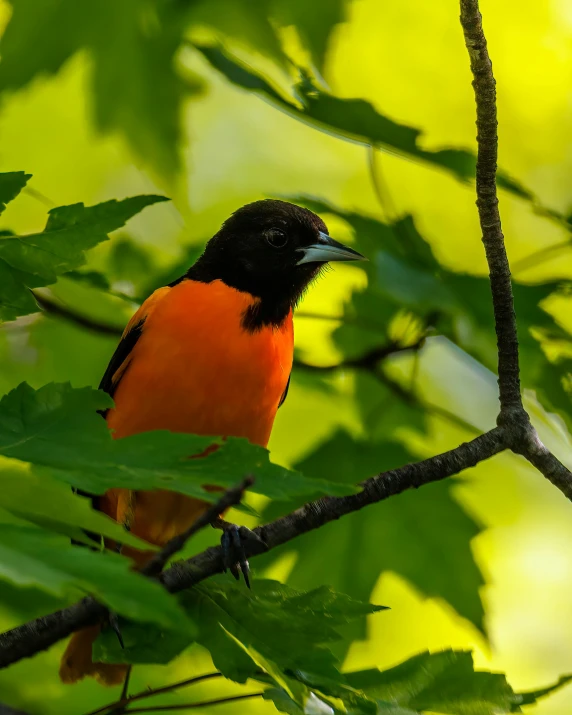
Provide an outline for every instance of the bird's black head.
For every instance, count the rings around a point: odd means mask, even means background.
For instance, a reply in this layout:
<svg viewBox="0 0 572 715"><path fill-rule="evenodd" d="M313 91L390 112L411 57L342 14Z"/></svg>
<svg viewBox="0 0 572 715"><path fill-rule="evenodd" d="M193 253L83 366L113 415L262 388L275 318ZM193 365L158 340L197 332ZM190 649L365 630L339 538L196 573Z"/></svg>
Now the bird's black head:
<svg viewBox="0 0 572 715"><path fill-rule="evenodd" d="M223 225L218 233L209 241L203 254L187 273L188 278L204 282L220 279L230 286L259 298L261 303L245 317L245 326L254 330L268 324L279 325L297 302L307 286L318 274L325 263L331 261L364 260L362 255L328 237L327 226L319 217L307 209L282 201L268 199L249 204L236 211Z"/></svg>

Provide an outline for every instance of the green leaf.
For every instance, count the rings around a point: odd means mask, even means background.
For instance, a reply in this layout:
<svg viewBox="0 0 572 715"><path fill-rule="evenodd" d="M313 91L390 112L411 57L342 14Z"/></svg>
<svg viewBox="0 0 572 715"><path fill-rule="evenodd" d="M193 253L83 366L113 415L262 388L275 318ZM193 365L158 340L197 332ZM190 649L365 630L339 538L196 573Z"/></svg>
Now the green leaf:
<svg viewBox="0 0 572 715"><path fill-rule="evenodd" d="M55 74L69 58L87 42L89 30L97 20L97 11L95 7L69 1L53 0L21 0L12 3L12 16L2 36L0 47L2 60L0 64L0 91L21 89L38 76Z"/></svg>
<svg viewBox="0 0 572 715"><path fill-rule="evenodd" d="M41 529L4 524L0 524L0 577L21 587L38 587L54 595L62 597L77 597L77 591L92 594L115 611L133 619L192 632L191 622L182 610L174 597L167 593L157 582L146 578L132 570L129 560L117 554L106 552L98 552L69 544L67 539Z"/></svg>
<svg viewBox="0 0 572 715"><path fill-rule="evenodd" d="M275 581L257 580L251 593L229 583L210 580L199 584L191 590L180 594L179 599L185 609L199 626L197 641L210 651L215 666L228 678L243 683L249 678L270 680L303 711L311 704L316 708L323 706L330 709L306 711L334 713L327 688L323 695L321 685L326 684L337 701L343 693L347 701L360 706L351 712L375 714L374 703L345 685L336 667L335 657L324 645L341 637L336 630L349 621L379 611L382 607L357 602L324 586L307 593L300 593ZM126 648L121 650L111 633L103 633L95 643L95 657L105 662L168 662L188 644L180 635L134 624L121 626Z"/></svg>
<svg viewBox="0 0 572 715"><path fill-rule="evenodd" d="M443 598L461 615L483 631L483 606L478 592L484 581L471 549L471 541L479 532L479 528L452 497L450 482L439 482L415 491L409 491L304 535L288 546L288 550L296 549L297 559L289 577L289 583L298 588L307 588L317 582L327 582L335 589L361 601L368 601L381 572L391 571L403 577L425 596ZM296 466L310 476L328 475L332 478L360 481L380 471L390 469L415 460L401 445L387 441L374 443L357 440L343 431L337 431ZM264 565L276 557L276 552L260 557ZM364 637L366 631L353 629L354 637ZM275 516L270 510L263 514L264 522ZM324 559L325 553L336 553L336 559Z"/></svg>
<svg viewBox="0 0 572 715"><path fill-rule="evenodd" d="M153 260L148 250L126 235L120 235L112 243L107 262L106 276L111 282L130 283L137 287L139 282L145 280L153 271Z"/></svg>
<svg viewBox="0 0 572 715"><path fill-rule="evenodd" d="M0 465L0 491L2 495L2 508L39 526L62 533L77 539L81 539L83 529L133 547L145 550L153 550L157 548L134 536L112 519L92 508L91 500L72 493L69 487L54 480L45 474L40 475L34 471L14 468L9 462L6 466Z"/></svg>
<svg viewBox="0 0 572 715"><path fill-rule="evenodd" d="M287 713L287 715L304 715L306 708L297 704L284 690L277 688L270 688L264 692L263 699L272 701L279 712ZM330 707L329 710L326 710L324 715L332 715L333 711Z"/></svg>
<svg viewBox="0 0 572 715"><path fill-rule="evenodd" d="M16 197L24 187L32 175L21 171L17 172L10 172L0 173L0 214L2 214L6 207L6 205Z"/></svg>
<svg viewBox="0 0 572 715"><path fill-rule="evenodd" d="M572 680L572 676L562 676L558 682L544 689L527 693L515 693L502 674L474 670L471 653L448 650L437 653L421 653L393 668L383 671L374 669L345 674L339 683L322 681L313 683L302 675L301 679L307 687L307 692L315 692L327 703L336 704L336 697L344 704L345 709L340 708L340 712L355 713L374 713L378 715L420 715L427 712L438 712L444 715L496 715L502 713L521 712L521 706L536 704L537 700L561 688ZM267 691L264 697L273 701L279 711L297 715L307 712L282 689L274 688ZM367 708L375 703L373 710Z"/></svg>
<svg viewBox="0 0 572 715"><path fill-rule="evenodd" d="M17 271L9 265L4 260L0 259L0 321L6 321L13 320L20 316L26 315L36 312L39 308L29 288L38 286L42 281L38 281L37 277L22 271Z"/></svg>
<svg viewBox="0 0 572 715"><path fill-rule="evenodd" d="M423 149L419 142L422 134L420 130L397 122L380 113L368 102L362 99L344 99L333 96L317 86L308 75L303 75L302 81L295 87L295 94L302 106L281 96L269 83L256 72L218 48L195 43L196 47L213 67L220 72L231 82L245 89L258 92L294 117L319 129L340 138L380 148L433 166L447 171L460 181L465 182L475 177L476 159L474 153L464 149L445 149L433 151ZM519 197L531 201L535 199L532 192L500 170L497 176L498 185Z"/></svg>
<svg viewBox="0 0 572 715"><path fill-rule="evenodd" d="M148 206L169 200L162 196L144 195L130 198L120 201L112 200L86 208L82 203L51 209L45 230L40 234L21 237L8 244L0 253L14 267L37 274L49 280L54 280L58 274L77 268L85 262L84 251L107 239L109 233L122 227L131 218Z"/></svg>
<svg viewBox="0 0 572 715"><path fill-rule="evenodd" d="M272 0L257 0L256 4L248 0L219 0L215 3L210 0L195 0L189 6L187 19L191 26L207 26L212 29L219 40L225 44L228 38L234 39L273 60L280 66L287 67L287 58L283 50L280 38L270 18L273 13L273 5Z"/></svg>
<svg viewBox="0 0 572 715"><path fill-rule="evenodd" d="M88 6L75 0L22 0L13 3L13 13L0 43L0 92L21 89L38 76L57 73L68 60L80 50L87 50L92 61L92 72L95 116L99 127L106 131L120 131L139 157L170 176L179 164L177 147L180 137L180 116L184 94L198 89L196 81L185 85L176 72L175 57L185 27L181 20L183 10L163 3L134 0L100 0L96 5Z"/></svg>
<svg viewBox="0 0 572 715"><path fill-rule="evenodd" d="M140 291L140 295L144 296L149 295L155 290L168 284L178 279L185 274L191 265L193 265L203 252L207 239L197 244L182 246L180 258L170 265L154 274L141 276L142 285Z"/></svg>
<svg viewBox="0 0 572 715"><path fill-rule="evenodd" d="M6 320L37 311L37 304L30 294L29 289L54 283L59 275L78 268L85 262L85 251L108 238L107 234L123 226L125 222L147 206L167 200L163 197L150 195L133 197L120 201L111 200L88 208L81 203L50 210L46 227L42 233L23 236L0 236L0 317Z"/></svg>
<svg viewBox="0 0 572 715"><path fill-rule="evenodd" d="M454 715L493 715L510 712L519 699L502 674L474 671L471 653L467 652L447 650L436 654L422 653L387 671L369 670L346 674L347 681L351 686L364 692L370 697L405 707L417 712L428 711Z"/></svg>
<svg viewBox="0 0 572 715"><path fill-rule="evenodd" d="M274 581L256 580L252 592L226 581L210 579L179 595L180 602L193 621L199 624L197 641L210 651L216 667L227 677L238 682L243 682L259 673L259 666L249 654L251 648L261 657L278 664L281 669L302 670L325 676L338 677L334 656L324 645L341 638L337 630L350 620L363 618L384 608L366 603L357 602L324 586L307 593L300 592ZM187 644L174 633L153 631L128 623L122 630L126 648L122 650L115 640L103 634L98 642L99 654L107 662L154 662L167 663Z"/></svg>
<svg viewBox="0 0 572 715"><path fill-rule="evenodd" d="M104 291L110 291L110 286L107 277L98 271L90 270L78 270L74 271L69 271L65 273L65 278L72 280L78 283L82 283L89 287Z"/></svg>
<svg viewBox="0 0 572 715"><path fill-rule="evenodd" d="M0 400L0 454L37 465L53 476L90 493L100 494L113 487L132 489L167 489L209 501L216 501L218 494L204 491L203 485L232 486L244 475L253 474L256 480L252 490L269 497L284 500L294 495L346 494L356 490L355 486L309 478L271 463L267 450L238 438L226 439L159 431L135 435L118 440L112 439L105 422L96 412L114 404L105 393L86 388L74 389L69 385L47 385L36 391L24 383ZM188 457L201 453L212 443L219 443L219 449L207 457L195 460Z"/></svg>
<svg viewBox="0 0 572 715"><path fill-rule="evenodd" d="M89 43L94 63L93 82L96 122L103 131L120 131L136 155L166 176L173 176L180 166L179 147L181 139L181 116L185 94L199 92L198 81L184 83L176 70L175 56L179 48L184 30L180 9L175 4L155 2L143 3L139 0L99 0L97 15L97 22L92 29ZM77 0L67 0L71 5Z"/></svg>
<svg viewBox="0 0 572 715"><path fill-rule="evenodd" d="M511 712L519 712L520 706L537 704L538 699L545 697L550 694L557 691L571 682L572 682L572 675L562 675L556 683L541 689L533 691L522 692L517 694L517 703Z"/></svg>
<svg viewBox="0 0 572 715"><path fill-rule="evenodd" d="M348 0L329 0L325 3L309 3L304 0L277 0L276 7L277 18L283 25L292 25L296 27L304 46L308 48L316 66L321 72L323 68L330 37L335 27L346 19Z"/></svg>

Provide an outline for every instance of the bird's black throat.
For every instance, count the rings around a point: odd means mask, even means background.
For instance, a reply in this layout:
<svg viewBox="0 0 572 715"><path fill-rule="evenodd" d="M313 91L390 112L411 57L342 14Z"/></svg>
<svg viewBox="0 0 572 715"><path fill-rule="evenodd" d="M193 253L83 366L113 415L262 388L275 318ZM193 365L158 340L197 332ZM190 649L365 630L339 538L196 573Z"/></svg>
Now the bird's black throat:
<svg viewBox="0 0 572 715"><path fill-rule="evenodd" d="M256 332L268 326L278 328L283 324L290 312L294 308L309 284L319 272L320 266L304 266L305 269L293 271L294 275L272 276L257 275L244 271L236 270L236 266L227 265L226 262L209 260L209 255L203 254L184 276L170 285L175 285L185 278L205 283L220 280L230 287L259 299L245 310L242 319L242 325L248 332Z"/></svg>

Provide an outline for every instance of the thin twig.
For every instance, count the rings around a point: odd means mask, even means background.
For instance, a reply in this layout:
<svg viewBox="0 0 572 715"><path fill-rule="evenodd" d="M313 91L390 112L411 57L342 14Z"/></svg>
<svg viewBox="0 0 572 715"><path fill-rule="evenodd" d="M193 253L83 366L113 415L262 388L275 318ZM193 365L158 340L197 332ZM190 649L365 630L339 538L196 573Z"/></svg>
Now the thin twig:
<svg viewBox="0 0 572 715"><path fill-rule="evenodd" d="M85 316L73 310L43 293L36 290L31 292L37 303L46 313L60 317L71 323L95 333L117 337L121 337L124 329L121 327L95 320Z"/></svg>
<svg viewBox="0 0 572 715"><path fill-rule="evenodd" d="M355 358L348 358L335 363L324 365L316 365L297 359L294 362L294 367L309 372L331 372L344 369L359 369L372 370L381 361L392 355L410 351L415 351L421 348L425 340L424 336L411 345L400 345L396 343L391 343L387 345L373 348L362 355Z"/></svg>
<svg viewBox="0 0 572 715"><path fill-rule="evenodd" d="M355 326L365 331L379 333L382 324L354 315L332 315L316 312L304 310L297 310L295 314L296 319L306 319L323 321L328 322L342 323L346 325L350 325Z"/></svg>
<svg viewBox="0 0 572 715"><path fill-rule="evenodd" d="M200 530L211 524L223 513L229 508L238 504L241 500L245 490L253 484L255 479L249 475L238 485L225 491L222 497L199 516L187 530L171 539L161 550L155 553L151 559L141 570L142 575L154 576L160 573L170 558L176 553L182 550L188 539Z"/></svg>
<svg viewBox="0 0 572 715"><path fill-rule="evenodd" d="M222 677L221 672L214 672L198 676L155 689L147 689L129 697L122 697L120 700L110 703L88 713L85 715L99 715L115 708L121 707L140 700L169 692L201 682L212 679Z"/></svg>
<svg viewBox="0 0 572 715"><path fill-rule="evenodd" d="M123 700L128 698L128 694L130 678L132 671L132 667L133 666L129 665L127 671L123 686L121 695L120 699Z"/></svg>
<svg viewBox="0 0 572 715"><path fill-rule="evenodd" d="M475 425L440 405L424 400L415 393L406 389L380 369L374 371L374 376L385 386L404 402L412 406L416 406L429 413L447 420L456 426L476 435L482 434L482 430Z"/></svg>
<svg viewBox="0 0 572 715"><path fill-rule="evenodd" d="M27 194L49 208L50 209L55 207L57 205L54 201L38 190L30 186L26 186L22 192Z"/></svg>
<svg viewBox="0 0 572 715"><path fill-rule="evenodd" d="M130 709L126 712L133 713L171 711L204 708L215 705L229 703L254 698L262 697L264 693L262 692L258 692L256 693L246 694L226 697L213 700L194 703L178 704L159 706L153 706Z"/></svg>
<svg viewBox="0 0 572 715"><path fill-rule="evenodd" d="M125 678L123 685L121 694L119 700L115 705L110 715L123 715L125 712L125 706L124 704L129 702L128 693L130 680L133 666L130 663L127 667Z"/></svg>

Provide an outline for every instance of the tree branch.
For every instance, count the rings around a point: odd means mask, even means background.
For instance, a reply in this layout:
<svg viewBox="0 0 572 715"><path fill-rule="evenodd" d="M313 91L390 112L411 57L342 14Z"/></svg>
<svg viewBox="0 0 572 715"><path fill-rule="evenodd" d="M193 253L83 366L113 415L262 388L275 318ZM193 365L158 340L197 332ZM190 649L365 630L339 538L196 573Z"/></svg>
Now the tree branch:
<svg viewBox="0 0 572 715"><path fill-rule="evenodd" d="M496 85L483 29L478 0L460 0L460 18L471 66L477 114L476 124L478 146L476 176L477 206L490 277L498 351L498 375L500 407L497 423L506 426L507 446L525 457L570 500L572 500L572 473L542 444L523 406L520 389L518 338L509 264L502 231L496 187L497 155L498 146L496 96Z"/></svg>
<svg viewBox="0 0 572 715"><path fill-rule="evenodd" d="M294 366L305 371L319 373L332 372L341 369L363 369L369 371L373 370L380 361L392 355L404 352L419 350L424 344L426 337L422 336L419 340L412 344L408 345L401 345L397 343L390 343L386 345L373 348L362 355L355 358L348 358L336 363L324 365L316 365L297 359L294 360Z"/></svg>
<svg viewBox="0 0 572 715"><path fill-rule="evenodd" d="M523 411L520 389L518 340L510 271L501 224L496 187L497 158L498 148L496 96L496 85L482 25L482 20L477 0L460 0L461 20L472 72L477 114L476 122L478 147L476 173L477 206L490 276L498 351L498 378L501 409L499 417L500 422L508 422L516 416L521 418Z"/></svg>
<svg viewBox="0 0 572 715"><path fill-rule="evenodd" d="M360 493L344 497L327 497L309 503L288 515L254 530L255 534L271 549L345 515L410 489L443 479L475 465L505 449L504 430L498 426L491 431L440 455L377 475L363 482ZM0 669L49 647L79 628L96 623L103 619L107 611L90 596L75 604L30 622L0 635ZM160 579L167 590L174 593L190 587L223 570L221 547L217 545L184 562L176 563L160 575ZM245 547L247 559L257 555L256 545L247 543Z"/></svg>
<svg viewBox="0 0 572 715"><path fill-rule="evenodd" d="M107 335L120 338L123 333L123 328L89 318L71 309L58 301L53 299L45 294L35 290L32 293L37 303L46 313L60 317L71 323L95 333L103 335Z"/></svg>

